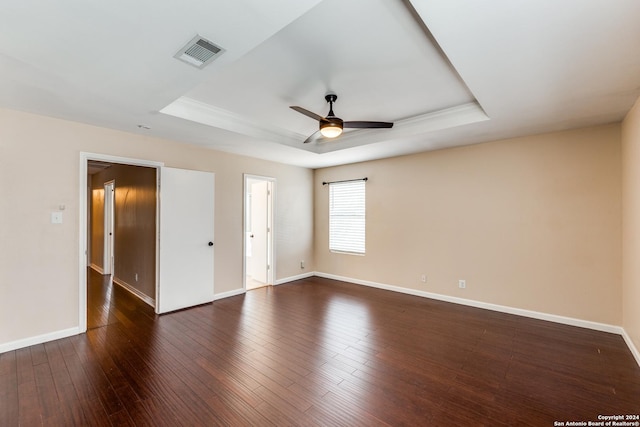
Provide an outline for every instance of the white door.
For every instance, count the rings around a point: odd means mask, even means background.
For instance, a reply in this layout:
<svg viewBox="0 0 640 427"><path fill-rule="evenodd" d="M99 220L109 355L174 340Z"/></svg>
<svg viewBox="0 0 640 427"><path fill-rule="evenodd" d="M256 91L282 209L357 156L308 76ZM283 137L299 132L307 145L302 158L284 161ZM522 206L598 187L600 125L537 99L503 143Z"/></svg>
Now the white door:
<svg viewBox="0 0 640 427"><path fill-rule="evenodd" d="M214 301L214 201L215 181L213 173L162 167L160 171L159 260L159 276L156 303L156 313L164 313Z"/></svg>
<svg viewBox="0 0 640 427"><path fill-rule="evenodd" d="M114 203L115 187L115 181L110 181L104 184L104 246L103 274L108 275L114 275L114 227L115 207Z"/></svg>
<svg viewBox="0 0 640 427"><path fill-rule="evenodd" d="M255 281L266 284L268 280L268 241L267 237L268 229L268 182L262 181L251 184L251 239L251 278Z"/></svg>

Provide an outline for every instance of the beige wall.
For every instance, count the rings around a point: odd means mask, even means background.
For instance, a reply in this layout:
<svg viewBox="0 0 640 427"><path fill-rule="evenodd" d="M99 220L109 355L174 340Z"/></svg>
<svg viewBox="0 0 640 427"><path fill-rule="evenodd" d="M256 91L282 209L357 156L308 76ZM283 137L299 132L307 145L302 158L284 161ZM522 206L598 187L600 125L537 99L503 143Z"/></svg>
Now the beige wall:
<svg viewBox="0 0 640 427"><path fill-rule="evenodd" d="M599 127L528 137L318 170L315 175L315 247L317 271L329 274L534 311L621 326L621 226L620 125ZM367 208L366 257L328 252L328 189L322 187L321 182L366 177L370 178L366 186ZM458 279L466 279L467 289L458 289ZM419 280L422 273L428 276L426 285Z"/></svg>
<svg viewBox="0 0 640 427"><path fill-rule="evenodd" d="M640 97L623 122L622 127L622 161L623 227L623 265L622 269L623 291L623 327L633 342L636 349L640 349L640 198Z"/></svg>
<svg viewBox="0 0 640 427"><path fill-rule="evenodd" d="M8 110L0 110L0 199L2 203L0 224L0 345L72 328L78 327L79 285L79 153L83 151L162 162L167 166L216 172L216 208L215 292L221 293L242 288L242 231L243 173L275 177L277 181L276 264L276 279L284 278L300 274L299 260L307 260L307 271L313 271L313 172L307 169L283 165L143 136ZM50 212L57 211L60 204L66 205L63 224L53 225L50 221Z"/></svg>
<svg viewBox="0 0 640 427"><path fill-rule="evenodd" d="M640 115L637 104L623 124L624 170L624 300L622 285L622 221L621 132L619 124L522 138L320 170L310 170L228 154L159 139L7 110L0 110L0 276L0 345L78 326L79 176L79 152L84 151L162 162L167 166L216 172L216 216L215 289L217 294L242 288L242 206L243 173L276 177L276 280L315 271L547 313L623 326L639 346L640 322L635 304L639 299L640 270L635 262L640 252L640 170L637 165L640 154ZM367 175L367 255L363 257L332 254L327 249L327 191L321 181L363 177ZM50 224L50 213L65 204L63 225ZM467 279L467 290L458 290L457 279ZM429 276L426 285L420 282L421 273ZM300 260L306 260L306 270L299 269Z"/></svg>
<svg viewBox="0 0 640 427"><path fill-rule="evenodd" d="M91 176L92 194L92 207L91 260L91 264L103 269L104 235L104 184L109 181L115 181L114 214L114 278L118 282L123 282L136 289L154 301L156 288L155 276L156 270L156 168L115 164Z"/></svg>

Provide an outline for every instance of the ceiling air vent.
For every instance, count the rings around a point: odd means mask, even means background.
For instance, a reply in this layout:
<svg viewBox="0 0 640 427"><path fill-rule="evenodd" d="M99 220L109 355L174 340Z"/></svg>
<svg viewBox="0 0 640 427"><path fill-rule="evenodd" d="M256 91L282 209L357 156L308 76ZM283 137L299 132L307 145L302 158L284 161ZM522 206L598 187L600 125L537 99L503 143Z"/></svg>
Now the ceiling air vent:
<svg viewBox="0 0 640 427"><path fill-rule="evenodd" d="M202 37L197 35L175 54L174 57L195 67L202 69L211 62L218 56L224 52L224 49L223 49Z"/></svg>

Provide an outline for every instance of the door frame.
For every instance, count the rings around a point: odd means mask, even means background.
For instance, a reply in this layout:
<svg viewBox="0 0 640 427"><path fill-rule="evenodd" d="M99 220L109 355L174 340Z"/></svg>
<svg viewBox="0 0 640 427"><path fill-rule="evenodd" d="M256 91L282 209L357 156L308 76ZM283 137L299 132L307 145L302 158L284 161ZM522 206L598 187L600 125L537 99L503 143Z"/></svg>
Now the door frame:
<svg viewBox="0 0 640 427"><path fill-rule="evenodd" d="M264 181L270 183L269 194L268 192L267 224L269 231L267 238L267 262L270 267L267 273L267 285L275 285L276 272L276 257L274 240L275 232L275 217L276 211L275 207L276 195L276 178L264 176L248 174L243 174L243 208L242 231L243 253L242 262L243 268L242 272L243 282L243 290L247 291L246 280L247 282L246 247L246 220L249 207L246 202L249 189L248 181L253 180Z"/></svg>
<svg viewBox="0 0 640 427"><path fill-rule="evenodd" d="M104 225L103 240L103 273L111 275L112 280L115 275L114 270L115 266L114 253L115 235L114 237L115 215L115 180L109 180L103 184L104 192L103 227ZM110 194L107 196L108 187L112 188Z"/></svg>
<svg viewBox="0 0 640 427"><path fill-rule="evenodd" d="M87 275L88 255L88 184L88 163L90 160L137 166L151 167L156 169L156 188L159 196L159 190L160 168L164 166L164 162L160 162L95 153L85 152L80 152L79 167L79 241L78 249L79 281L79 309L78 316L79 332L83 333L87 331ZM156 268L156 289L157 285L159 268L159 245L156 244L155 266ZM158 236L159 218L159 197L156 197L156 240Z"/></svg>

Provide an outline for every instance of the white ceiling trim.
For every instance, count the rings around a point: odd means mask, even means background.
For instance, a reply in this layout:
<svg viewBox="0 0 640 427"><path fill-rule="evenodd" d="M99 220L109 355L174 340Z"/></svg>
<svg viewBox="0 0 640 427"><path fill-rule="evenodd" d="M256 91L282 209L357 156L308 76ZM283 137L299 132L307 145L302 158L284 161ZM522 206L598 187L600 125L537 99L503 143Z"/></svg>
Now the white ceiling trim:
<svg viewBox="0 0 640 427"><path fill-rule="evenodd" d="M331 152L380 142L392 139L403 138L435 131L490 120L478 102L473 102L396 121L392 129L372 129L348 130L337 140L320 139L315 143L302 144L307 136L268 124L251 121L240 115L187 97L181 97L161 110L161 113L258 139L286 145L299 149L319 154Z"/></svg>
<svg viewBox="0 0 640 427"><path fill-rule="evenodd" d="M392 129L364 129L356 131L346 132L339 138L339 144L333 144L321 143L317 145L319 153L323 153L391 140L395 140L436 131L489 120L488 116L477 102L469 103L396 121Z"/></svg>
<svg viewBox="0 0 640 427"><path fill-rule="evenodd" d="M161 110L161 113L206 125L252 137L258 139L270 141L296 147L306 136L291 131L262 123L258 123L246 119L241 115L183 96Z"/></svg>

